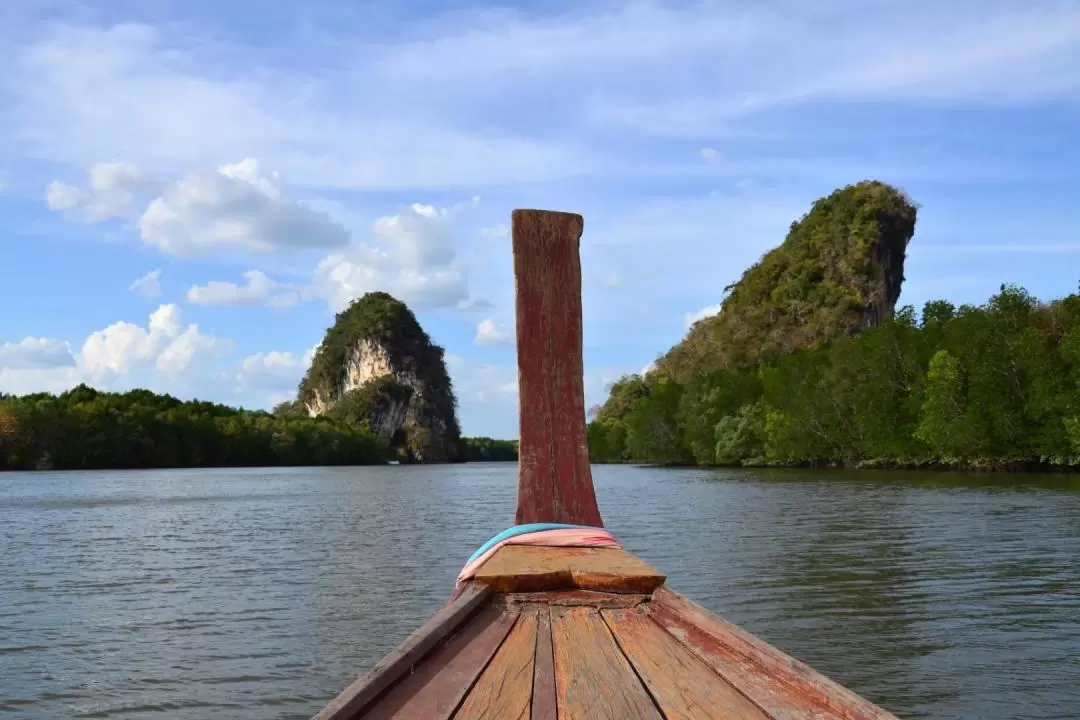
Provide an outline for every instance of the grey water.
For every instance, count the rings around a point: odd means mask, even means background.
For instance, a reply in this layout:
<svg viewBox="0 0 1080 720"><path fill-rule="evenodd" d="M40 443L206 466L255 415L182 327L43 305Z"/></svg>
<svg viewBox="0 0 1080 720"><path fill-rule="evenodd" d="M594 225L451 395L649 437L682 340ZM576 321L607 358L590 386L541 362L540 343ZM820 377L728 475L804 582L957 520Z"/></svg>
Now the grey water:
<svg viewBox="0 0 1080 720"><path fill-rule="evenodd" d="M0 716L16 718L260 718L307 718L416 628L446 599L460 566L475 548L512 522L516 471L510 463L455 466L0 474ZM598 466L593 471L605 523L626 546L668 574L668 584L903 718L1080 718L1080 478L808 471L710 471Z"/></svg>

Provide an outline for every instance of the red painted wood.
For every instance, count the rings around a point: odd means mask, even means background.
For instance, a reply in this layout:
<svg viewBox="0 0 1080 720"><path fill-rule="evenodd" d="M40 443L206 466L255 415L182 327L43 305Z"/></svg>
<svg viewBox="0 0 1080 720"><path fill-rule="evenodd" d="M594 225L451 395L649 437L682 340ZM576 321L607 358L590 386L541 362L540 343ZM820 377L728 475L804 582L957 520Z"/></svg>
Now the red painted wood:
<svg viewBox="0 0 1080 720"><path fill-rule="evenodd" d="M580 241L584 221L580 215L538 210L516 210L511 214L516 292L517 348L519 375L520 429L518 494L516 523L555 522L603 527L588 463L583 382Z"/></svg>

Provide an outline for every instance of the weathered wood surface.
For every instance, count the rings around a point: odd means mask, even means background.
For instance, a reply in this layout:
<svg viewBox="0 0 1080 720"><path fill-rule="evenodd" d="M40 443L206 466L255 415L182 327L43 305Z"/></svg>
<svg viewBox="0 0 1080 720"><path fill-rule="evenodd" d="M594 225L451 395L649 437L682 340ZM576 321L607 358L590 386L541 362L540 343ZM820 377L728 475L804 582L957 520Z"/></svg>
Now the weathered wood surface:
<svg viewBox="0 0 1080 720"><path fill-rule="evenodd" d="M479 585L471 584L464 588L456 599L439 610L422 626L396 648L378 662L369 672L352 683L315 716L313 720L346 720L352 718L392 684L419 662L424 656L457 628L484 603L490 599L491 589Z"/></svg>
<svg viewBox="0 0 1080 720"><path fill-rule="evenodd" d="M544 607L539 610L534 666L533 691L531 707L531 720L558 720L558 704L556 686L550 609Z"/></svg>
<svg viewBox="0 0 1080 720"><path fill-rule="evenodd" d="M779 680L760 666L732 650L713 636L670 608L653 603L648 610L652 620L684 645L715 672L733 685L776 720L838 720L839 716L829 710L825 704Z"/></svg>
<svg viewBox="0 0 1080 720"><path fill-rule="evenodd" d="M501 548L476 571L473 581L501 592L530 592L561 589L575 589L619 593L650 593L664 582L665 576L638 558L618 548L591 547L547 547L507 545Z"/></svg>
<svg viewBox="0 0 1080 720"><path fill-rule="evenodd" d="M661 715L618 646L598 610L584 608L571 608L552 612L552 632L559 717L596 720L663 720Z"/></svg>
<svg viewBox="0 0 1080 720"><path fill-rule="evenodd" d="M534 665L537 642L537 612L528 610L521 613L517 622L465 699L460 708L453 716L454 720L530 720L530 708L533 689Z"/></svg>
<svg viewBox="0 0 1080 720"><path fill-rule="evenodd" d="M641 612L630 610L603 610L602 615L622 650L667 720L702 720L708 718L723 718L727 720L769 720L768 716L736 689L719 676L690 650Z"/></svg>
<svg viewBox="0 0 1080 720"><path fill-rule="evenodd" d="M583 380L580 241L584 221L580 215L536 210L514 210L512 214L512 237L516 291L516 319L520 409L519 472L516 523L557 522L603 527L594 491L587 451Z"/></svg>
<svg viewBox="0 0 1080 720"><path fill-rule="evenodd" d="M707 664L728 679L749 697L779 720L804 720L808 718L840 718L844 720L898 720L895 716L754 636L668 588L659 588L653 595L649 610L653 620L690 648Z"/></svg>
<svg viewBox="0 0 1080 720"><path fill-rule="evenodd" d="M484 608L456 634L380 698L361 716L366 720L448 720L454 712L510 632L517 618L516 611L489 605Z"/></svg>
<svg viewBox="0 0 1080 720"><path fill-rule="evenodd" d="M540 605L547 606L581 606L599 608L629 608L638 606L648 601L650 596L643 593L611 593L588 590L571 589L550 591L513 593L496 596L500 601L509 605L520 606Z"/></svg>

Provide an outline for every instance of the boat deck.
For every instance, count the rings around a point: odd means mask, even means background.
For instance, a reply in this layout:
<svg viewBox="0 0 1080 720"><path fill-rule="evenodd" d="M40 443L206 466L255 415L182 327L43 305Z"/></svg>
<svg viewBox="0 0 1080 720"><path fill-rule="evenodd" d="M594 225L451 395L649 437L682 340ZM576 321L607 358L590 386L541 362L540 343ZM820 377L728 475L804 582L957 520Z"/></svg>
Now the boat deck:
<svg viewBox="0 0 1080 720"><path fill-rule="evenodd" d="M665 577L634 556L615 548L549 548L509 546L501 548L459 592L426 624L366 676L354 683L316 717L320 720L355 718L451 719L598 720L739 718L789 720L884 720L891 715L662 585Z"/></svg>

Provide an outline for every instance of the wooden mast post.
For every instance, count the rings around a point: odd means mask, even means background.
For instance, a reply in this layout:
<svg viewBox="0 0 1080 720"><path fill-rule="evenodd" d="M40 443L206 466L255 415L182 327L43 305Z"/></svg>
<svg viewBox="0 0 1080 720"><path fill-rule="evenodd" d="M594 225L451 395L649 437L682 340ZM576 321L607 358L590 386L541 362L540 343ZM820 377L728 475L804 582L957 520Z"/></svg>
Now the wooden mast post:
<svg viewBox="0 0 1080 720"><path fill-rule="evenodd" d="M516 524L552 522L603 527L589 466L586 432L583 379L581 281L579 245L584 219L578 214L520 209L512 212L512 236L516 293L516 321L520 419L519 469Z"/></svg>

